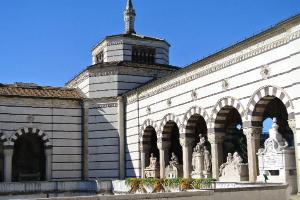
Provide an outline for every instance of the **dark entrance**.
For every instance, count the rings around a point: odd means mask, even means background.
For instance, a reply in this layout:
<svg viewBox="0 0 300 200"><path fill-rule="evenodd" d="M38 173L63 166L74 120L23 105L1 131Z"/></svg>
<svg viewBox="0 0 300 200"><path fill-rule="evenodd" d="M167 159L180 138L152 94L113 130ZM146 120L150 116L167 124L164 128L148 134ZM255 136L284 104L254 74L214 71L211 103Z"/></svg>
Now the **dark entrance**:
<svg viewBox="0 0 300 200"><path fill-rule="evenodd" d="M45 152L44 145L41 139L33 134L28 133L26 134L22 134L16 141L14 146L13 161L12 166L13 170L12 175L12 181L45 181Z"/></svg>

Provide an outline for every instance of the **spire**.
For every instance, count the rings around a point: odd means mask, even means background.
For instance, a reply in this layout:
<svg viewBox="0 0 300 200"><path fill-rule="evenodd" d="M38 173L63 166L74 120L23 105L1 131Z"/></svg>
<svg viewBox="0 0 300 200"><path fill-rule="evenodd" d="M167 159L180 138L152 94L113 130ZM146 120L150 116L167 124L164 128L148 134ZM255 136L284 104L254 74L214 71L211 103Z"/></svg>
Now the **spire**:
<svg viewBox="0 0 300 200"><path fill-rule="evenodd" d="M133 5L131 0L127 0L126 8L124 13L125 29L125 33L127 34L131 34L136 33L134 29L135 15L136 17L135 9L134 11Z"/></svg>

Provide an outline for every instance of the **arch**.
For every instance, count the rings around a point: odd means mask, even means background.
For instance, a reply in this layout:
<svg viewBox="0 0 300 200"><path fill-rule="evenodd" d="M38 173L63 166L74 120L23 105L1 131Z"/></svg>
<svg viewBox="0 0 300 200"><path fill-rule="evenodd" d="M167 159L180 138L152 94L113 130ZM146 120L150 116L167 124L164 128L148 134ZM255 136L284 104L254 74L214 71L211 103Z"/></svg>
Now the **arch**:
<svg viewBox="0 0 300 200"><path fill-rule="evenodd" d="M281 88L276 86L272 86L268 85L269 86L264 86L257 90L255 92L250 99L248 104L247 107L247 114L246 116L248 121L252 122L253 113L257 111L256 108L261 106L266 105L274 99L277 98L282 101L287 110L288 115L288 119L294 119L295 117L294 112L294 108L293 103L291 99L287 93ZM255 121L262 120L260 119L255 119ZM265 111L261 111L258 113L262 113Z"/></svg>
<svg viewBox="0 0 300 200"><path fill-rule="evenodd" d="M165 115L161 121L159 128L159 133L162 134L164 128L167 124L169 121L173 121L178 126L179 130L181 129L182 125L179 119L176 115L169 113L166 115Z"/></svg>
<svg viewBox="0 0 300 200"><path fill-rule="evenodd" d="M218 114L222 109L222 112L226 113L230 112L230 110L232 107L236 109L242 118L243 118L244 114L245 114L245 110L239 100L233 97L225 97L221 99L220 99L217 103L212 110L210 128L214 128L216 126L216 122L219 123L223 122L222 121L222 118L218 119Z"/></svg>
<svg viewBox="0 0 300 200"><path fill-rule="evenodd" d="M36 128L29 127L25 127L21 129L20 129L15 132L15 134L10 137L10 144L13 146L18 138L20 138L23 134L27 134L29 133L35 135L37 135L43 142L45 147L52 147L51 142L47 134L41 130Z"/></svg>
<svg viewBox="0 0 300 200"><path fill-rule="evenodd" d="M157 134L157 126L156 122L152 121L154 120L148 119L146 120L145 120L141 126L139 136L139 137L141 141L143 137L146 133L146 135L148 134L147 129L148 126L153 127Z"/></svg>
<svg viewBox="0 0 300 200"><path fill-rule="evenodd" d="M197 115L201 116L205 120L206 124L209 124L209 116L204 108L198 107L199 106L195 106L193 107L192 107L188 110L184 116L183 121L182 128L181 132L184 134L186 134L186 133L188 122L193 115Z"/></svg>

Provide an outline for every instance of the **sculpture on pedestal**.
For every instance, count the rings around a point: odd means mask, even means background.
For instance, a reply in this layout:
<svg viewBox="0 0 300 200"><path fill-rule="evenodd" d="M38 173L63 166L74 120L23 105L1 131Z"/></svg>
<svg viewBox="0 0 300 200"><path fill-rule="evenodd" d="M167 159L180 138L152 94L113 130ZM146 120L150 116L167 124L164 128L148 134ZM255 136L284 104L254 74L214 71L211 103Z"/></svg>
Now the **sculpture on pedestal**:
<svg viewBox="0 0 300 200"><path fill-rule="evenodd" d="M243 163L242 164L243 160L237 151L233 155L233 157L231 153L228 153L227 160L226 158L226 163L224 163L220 166L219 173L219 177L220 181L227 182L232 182L247 181L248 179L248 164Z"/></svg>
<svg viewBox="0 0 300 200"><path fill-rule="evenodd" d="M205 137L202 136L202 134L200 134L200 141L195 147L192 156L192 162L193 170L191 174L191 177L194 178L198 178L209 177L211 173L211 155L208 149L205 145L206 142Z"/></svg>
<svg viewBox="0 0 300 200"><path fill-rule="evenodd" d="M151 153L150 160L150 165L147 167L146 167L144 171L145 171L145 178L159 178L159 163L158 165L157 160L156 156L155 158L153 153Z"/></svg>
<svg viewBox="0 0 300 200"><path fill-rule="evenodd" d="M264 175L268 175L268 182L275 182L288 183L290 188L293 193L297 190L296 163L295 160L295 149L292 147L288 147L288 141L282 137L278 130L279 128L276 117L275 119L274 117L272 127L269 131L269 137L264 143L264 148L258 150L258 158L259 172L258 181L265 181Z"/></svg>
<svg viewBox="0 0 300 200"><path fill-rule="evenodd" d="M174 152L172 152L171 157L169 163L169 164L166 168L166 178L177 178L181 176L182 176L182 166L179 164L178 159L178 158Z"/></svg>

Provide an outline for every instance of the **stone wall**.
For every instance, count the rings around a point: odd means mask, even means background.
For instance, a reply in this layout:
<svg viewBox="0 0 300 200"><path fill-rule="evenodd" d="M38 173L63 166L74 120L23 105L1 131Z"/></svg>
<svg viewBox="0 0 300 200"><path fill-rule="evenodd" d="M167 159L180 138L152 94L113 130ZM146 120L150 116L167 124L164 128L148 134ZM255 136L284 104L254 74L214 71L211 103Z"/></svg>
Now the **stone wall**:
<svg viewBox="0 0 300 200"><path fill-rule="evenodd" d="M52 198L57 200L61 199L68 200L99 200L115 200L144 199L152 199L157 200L161 199L191 200L240 200L240 199L247 200L288 200L288 198L286 190L287 186L283 186L258 187L226 189L207 190L191 192L162 193L150 194L123 195L113 196L102 196L80 197L74 197L56 198Z"/></svg>
<svg viewBox="0 0 300 200"><path fill-rule="evenodd" d="M66 100L50 99L12 98L0 97L0 132L7 138L8 138L15 134L18 130L32 127L41 130L49 139L52 146L52 169L51 174L53 180L81 180L82 176L82 107L80 101Z"/></svg>

